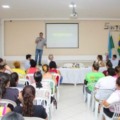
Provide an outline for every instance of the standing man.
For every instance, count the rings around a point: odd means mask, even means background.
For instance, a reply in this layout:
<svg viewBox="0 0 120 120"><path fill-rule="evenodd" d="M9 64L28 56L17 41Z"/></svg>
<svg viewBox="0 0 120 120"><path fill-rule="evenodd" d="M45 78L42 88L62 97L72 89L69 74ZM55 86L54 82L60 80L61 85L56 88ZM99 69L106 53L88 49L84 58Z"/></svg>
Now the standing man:
<svg viewBox="0 0 120 120"><path fill-rule="evenodd" d="M38 36L35 41L36 45L35 59L36 63L39 63L37 64L42 65L41 62L43 52L43 48L46 44L46 40L47 39L43 38L43 33L41 31L39 34L39 38Z"/></svg>

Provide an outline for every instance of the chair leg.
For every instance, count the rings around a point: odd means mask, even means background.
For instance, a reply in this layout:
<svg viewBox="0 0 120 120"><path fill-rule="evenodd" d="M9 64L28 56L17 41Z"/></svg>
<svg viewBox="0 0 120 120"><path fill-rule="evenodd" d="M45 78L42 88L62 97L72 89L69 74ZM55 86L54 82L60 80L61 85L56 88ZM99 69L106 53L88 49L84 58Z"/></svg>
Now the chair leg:
<svg viewBox="0 0 120 120"><path fill-rule="evenodd" d="M87 104L88 108L90 108L91 96L91 94L87 93Z"/></svg>
<svg viewBox="0 0 120 120"><path fill-rule="evenodd" d="M96 101L95 104L95 120L98 120L98 112L99 102Z"/></svg>

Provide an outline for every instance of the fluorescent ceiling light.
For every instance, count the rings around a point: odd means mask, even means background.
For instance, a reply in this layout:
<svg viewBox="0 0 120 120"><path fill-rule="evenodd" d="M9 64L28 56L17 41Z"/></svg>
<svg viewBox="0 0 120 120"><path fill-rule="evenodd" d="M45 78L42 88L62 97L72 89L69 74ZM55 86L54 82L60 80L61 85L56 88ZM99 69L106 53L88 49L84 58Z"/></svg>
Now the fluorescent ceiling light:
<svg viewBox="0 0 120 120"><path fill-rule="evenodd" d="M2 8L10 8L10 6L8 5L2 5Z"/></svg>

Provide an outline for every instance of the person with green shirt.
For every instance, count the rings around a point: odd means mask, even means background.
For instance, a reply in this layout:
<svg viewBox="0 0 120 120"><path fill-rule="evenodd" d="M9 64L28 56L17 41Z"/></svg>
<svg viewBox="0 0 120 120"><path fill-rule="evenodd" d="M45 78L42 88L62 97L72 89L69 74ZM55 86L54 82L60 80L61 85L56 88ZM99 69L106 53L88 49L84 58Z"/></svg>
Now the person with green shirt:
<svg viewBox="0 0 120 120"><path fill-rule="evenodd" d="M94 62L92 66L92 71L86 75L85 80L85 85L89 85L88 86L87 88L86 86L86 90L89 94L90 93L94 90L94 85L90 85L88 84L92 84L93 82L93 84L97 82L100 78L104 77L104 74L101 72L99 72L99 67L98 63L96 63Z"/></svg>

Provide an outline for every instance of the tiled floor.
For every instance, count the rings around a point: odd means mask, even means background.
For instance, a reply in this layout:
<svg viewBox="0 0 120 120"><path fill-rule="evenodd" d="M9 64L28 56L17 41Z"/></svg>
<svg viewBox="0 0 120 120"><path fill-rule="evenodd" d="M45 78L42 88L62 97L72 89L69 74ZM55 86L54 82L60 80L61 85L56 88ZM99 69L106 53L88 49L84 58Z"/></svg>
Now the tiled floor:
<svg viewBox="0 0 120 120"><path fill-rule="evenodd" d="M76 85L78 86L70 85L61 85L60 88L60 99L58 104L58 108L54 113L52 120L95 120L94 115L92 111L88 109L86 103L85 104L83 100L82 85Z"/></svg>

